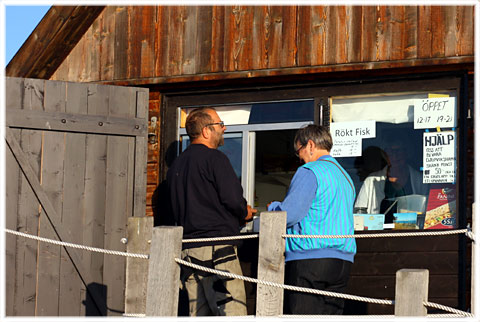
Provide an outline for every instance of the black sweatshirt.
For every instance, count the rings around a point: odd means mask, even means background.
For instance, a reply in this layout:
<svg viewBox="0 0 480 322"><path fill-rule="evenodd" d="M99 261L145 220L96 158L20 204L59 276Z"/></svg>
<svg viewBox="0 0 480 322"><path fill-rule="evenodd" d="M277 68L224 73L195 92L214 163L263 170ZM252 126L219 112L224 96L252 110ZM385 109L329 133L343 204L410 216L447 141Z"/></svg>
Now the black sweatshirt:
<svg viewBox="0 0 480 322"><path fill-rule="evenodd" d="M167 183L170 196L170 207L176 222L184 228L183 239L227 236L238 235L240 226L247 214L247 206L246 201L243 197L243 189L226 155L218 150L209 148L202 144L192 144L174 161L167 174ZM224 242L190 243L184 243L183 248L199 247L204 245L223 244L238 244L237 241Z"/></svg>

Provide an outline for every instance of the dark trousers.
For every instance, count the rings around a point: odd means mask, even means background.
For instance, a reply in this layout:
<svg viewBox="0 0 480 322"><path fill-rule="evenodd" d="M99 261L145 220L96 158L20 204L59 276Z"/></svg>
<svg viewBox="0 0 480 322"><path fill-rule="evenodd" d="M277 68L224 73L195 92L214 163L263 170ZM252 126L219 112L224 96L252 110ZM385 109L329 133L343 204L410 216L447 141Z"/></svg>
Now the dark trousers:
<svg viewBox="0 0 480 322"><path fill-rule="evenodd" d="M311 259L290 261L286 262L285 271L285 284L328 291L343 293L346 289L352 263L347 261L331 258L323 259ZM285 290L284 314L303 314L326 315L340 315L343 313L344 299L339 298Z"/></svg>

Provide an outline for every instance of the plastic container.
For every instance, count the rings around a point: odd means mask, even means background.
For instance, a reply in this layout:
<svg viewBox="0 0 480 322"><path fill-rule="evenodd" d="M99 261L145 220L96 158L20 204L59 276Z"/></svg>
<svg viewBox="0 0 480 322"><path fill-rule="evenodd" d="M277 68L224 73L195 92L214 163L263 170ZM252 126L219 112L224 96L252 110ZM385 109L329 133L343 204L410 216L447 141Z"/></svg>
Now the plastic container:
<svg viewBox="0 0 480 322"><path fill-rule="evenodd" d="M412 194L414 195L410 195L399 197L397 197L397 212L400 213L412 213L412 212L416 213L425 214L426 206L426 196L422 195Z"/></svg>

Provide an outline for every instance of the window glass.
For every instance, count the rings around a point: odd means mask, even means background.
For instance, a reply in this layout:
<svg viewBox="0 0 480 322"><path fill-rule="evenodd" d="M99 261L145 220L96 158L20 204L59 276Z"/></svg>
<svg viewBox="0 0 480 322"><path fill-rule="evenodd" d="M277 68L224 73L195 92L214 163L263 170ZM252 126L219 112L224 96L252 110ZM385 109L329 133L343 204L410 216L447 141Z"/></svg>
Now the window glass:
<svg viewBox="0 0 480 322"><path fill-rule="evenodd" d="M314 100L300 100L298 101L286 101L262 103L243 104L223 106L213 106L216 110L220 118L228 125L256 124L271 123L299 122L302 121L313 121L314 117ZM185 122L189 112L195 108L193 106L188 108L181 108L180 115L180 127L185 128Z"/></svg>
<svg viewBox="0 0 480 322"><path fill-rule="evenodd" d="M307 101L276 102L268 103L257 103L252 105L252 107L249 119L249 124L272 123L290 122L309 121L314 119L314 104L312 99Z"/></svg>
<svg viewBox="0 0 480 322"><path fill-rule="evenodd" d="M331 103L331 131L334 142L332 154L349 173L354 182L357 195L355 205L357 229L381 229L385 227L397 229L441 229L456 228L456 113L456 104L455 93L412 93L363 97L352 97L332 98Z"/></svg>

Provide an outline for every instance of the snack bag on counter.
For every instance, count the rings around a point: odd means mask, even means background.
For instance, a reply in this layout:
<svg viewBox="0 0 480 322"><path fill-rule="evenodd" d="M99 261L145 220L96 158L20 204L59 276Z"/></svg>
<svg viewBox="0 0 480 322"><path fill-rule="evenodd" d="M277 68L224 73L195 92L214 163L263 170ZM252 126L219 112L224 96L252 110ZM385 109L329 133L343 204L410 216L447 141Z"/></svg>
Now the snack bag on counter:
<svg viewBox="0 0 480 322"><path fill-rule="evenodd" d="M434 185L430 190L425 218L424 229L451 229L457 227L456 220L456 187L452 184Z"/></svg>

